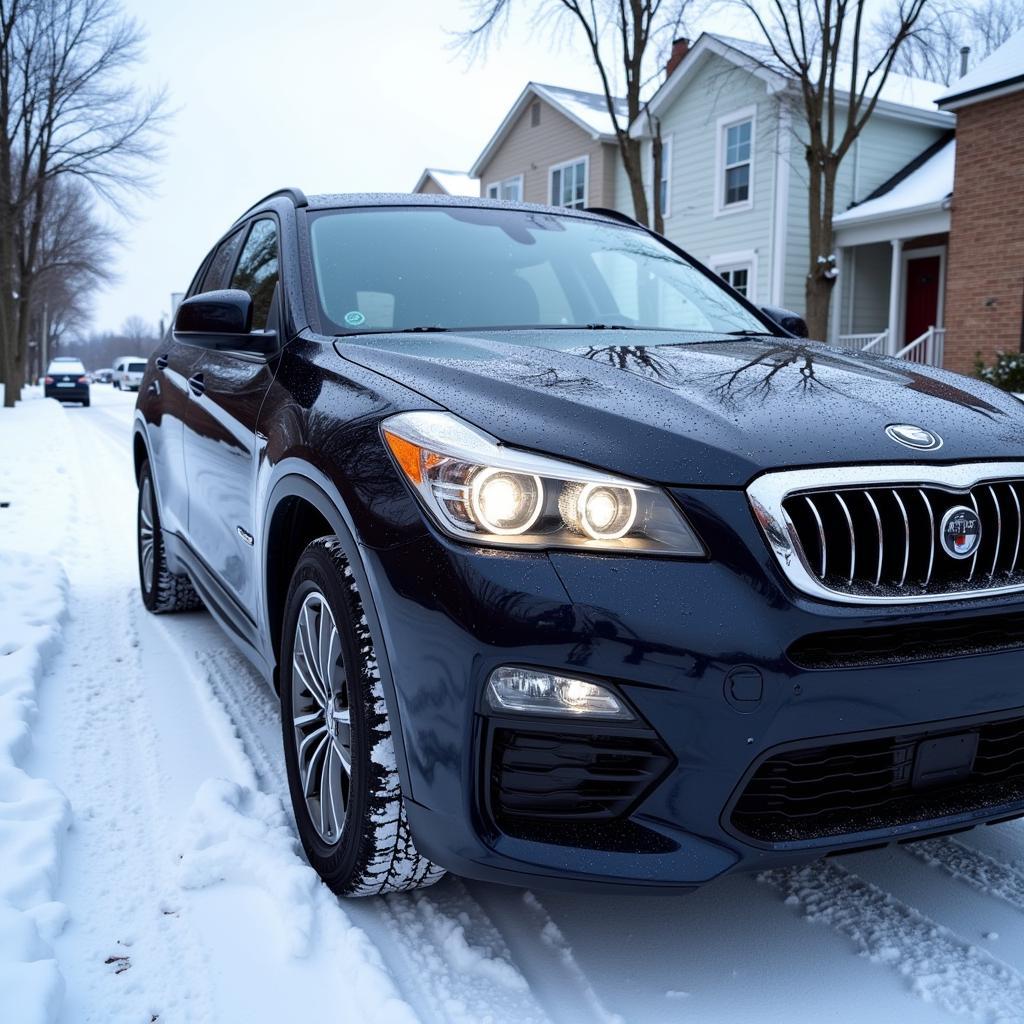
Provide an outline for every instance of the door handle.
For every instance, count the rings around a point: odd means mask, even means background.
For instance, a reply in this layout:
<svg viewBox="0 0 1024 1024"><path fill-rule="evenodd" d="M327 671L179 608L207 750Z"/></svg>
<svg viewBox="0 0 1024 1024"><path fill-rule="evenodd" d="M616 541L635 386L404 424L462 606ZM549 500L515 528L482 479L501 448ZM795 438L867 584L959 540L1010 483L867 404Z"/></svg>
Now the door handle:
<svg viewBox="0 0 1024 1024"><path fill-rule="evenodd" d="M198 396L204 395L205 389L204 377L202 373L197 373L188 379L188 384L193 393Z"/></svg>
<svg viewBox="0 0 1024 1024"><path fill-rule="evenodd" d="M167 354L162 354L155 359L155 365L159 370L163 370L167 368L169 360Z"/></svg>

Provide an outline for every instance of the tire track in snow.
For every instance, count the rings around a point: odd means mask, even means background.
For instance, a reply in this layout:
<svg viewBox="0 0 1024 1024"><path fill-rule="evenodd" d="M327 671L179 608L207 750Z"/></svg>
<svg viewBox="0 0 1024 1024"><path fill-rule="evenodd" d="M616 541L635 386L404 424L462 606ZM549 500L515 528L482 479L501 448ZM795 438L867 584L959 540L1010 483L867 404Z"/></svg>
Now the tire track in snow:
<svg viewBox="0 0 1024 1024"><path fill-rule="evenodd" d="M929 866L941 869L957 880L962 881L983 894L994 897L1024 912L1024 873L981 851L968 846L951 838L942 838L906 845L904 850Z"/></svg>
<svg viewBox="0 0 1024 1024"><path fill-rule="evenodd" d="M798 908L809 922L826 924L852 941L859 951L873 963L889 967L907 979L913 992L924 1000L956 1014L995 1024L1019 1024L1024 1017L1024 979L1016 970L872 884L860 878L829 860L796 868L772 870L759 875L758 879L781 892L787 905Z"/></svg>
<svg viewBox="0 0 1024 1024"><path fill-rule="evenodd" d="M211 1021L210 981L202 951L187 922L174 911L173 845L162 814L163 784L159 769L157 734L145 698L135 616L135 551L123 538L133 536L133 498L123 450L84 416L87 428L73 431L80 454L72 474L79 512L63 550L74 552L65 561L71 585L71 612L64 653L51 670L64 692L55 729L60 748L55 759L61 763L74 813L75 872L66 872L61 888L74 887L68 902L74 928L60 947L62 966L67 972L75 1022L139 1020L143 1012L164 1023ZM86 479L87 472L105 481L102 496ZM109 501L111 489L123 500Z"/></svg>
<svg viewBox="0 0 1024 1024"><path fill-rule="evenodd" d="M550 1018L533 996L506 943L485 910L460 881L450 877L427 891L346 902L343 911L361 926L381 950L403 995L424 1018L438 1024L485 1024L514 1020L518 1024L548 1024ZM242 657L230 649L195 653L199 675L224 721L220 727L239 743L261 785L290 809L290 799L280 740L279 704L276 697Z"/></svg>

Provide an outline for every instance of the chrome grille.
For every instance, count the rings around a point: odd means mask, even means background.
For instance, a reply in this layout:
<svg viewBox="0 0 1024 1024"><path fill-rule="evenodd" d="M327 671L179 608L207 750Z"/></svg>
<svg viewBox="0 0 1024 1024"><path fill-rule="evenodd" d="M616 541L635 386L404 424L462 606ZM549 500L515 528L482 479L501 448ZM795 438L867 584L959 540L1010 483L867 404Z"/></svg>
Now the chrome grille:
<svg viewBox="0 0 1024 1024"><path fill-rule="evenodd" d="M1024 589L1024 464L994 464L947 466L852 467L772 474L759 478L748 490L752 507L787 575L802 591L859 603L938 600ZM975 511L981 528L980 543L968 558L956 558L946 552L940 540L940 526L946 513L959 505Z"/></svg>

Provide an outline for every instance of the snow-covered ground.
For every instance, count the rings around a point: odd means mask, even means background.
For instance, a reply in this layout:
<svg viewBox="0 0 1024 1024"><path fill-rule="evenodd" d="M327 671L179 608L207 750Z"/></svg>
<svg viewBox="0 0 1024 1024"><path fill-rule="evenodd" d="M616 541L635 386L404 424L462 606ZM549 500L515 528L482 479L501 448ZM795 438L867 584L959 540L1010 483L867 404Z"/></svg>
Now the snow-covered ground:
<svg viewBox="0 0 1024 1024"><path fill-rule="evenodd" d="M503 888L449 878L425 893L340 903L317 880L299 853L288 808L275 700L205 614L148 617L136 597L134 493L128 442L133 397L96 386L91 409L63 408L31 395L14 411L0 413L0 1023L252 1024L315 1019L325 1022L455 1024L742 1022L1024 1021L1024 825L1010 824L930 843L838 859L805 868L723 880L693 895L570 896Z"/></svg>

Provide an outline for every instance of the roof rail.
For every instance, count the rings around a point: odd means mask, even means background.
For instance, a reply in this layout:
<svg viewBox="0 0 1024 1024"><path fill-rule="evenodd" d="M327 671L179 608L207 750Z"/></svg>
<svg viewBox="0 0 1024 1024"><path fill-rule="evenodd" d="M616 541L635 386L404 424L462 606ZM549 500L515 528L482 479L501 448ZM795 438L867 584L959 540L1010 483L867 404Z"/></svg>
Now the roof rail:
<svg viewBox="0 0 1024 1024"><path fill-rule="evenodd" d="M632 226L643 227L636 219L615 209L600 207L593 207L589 206L584 208L584 212L606 216L628 224Z"/></svg>
<svg viewBox="0 0 1024 1024"><path fill-rule="evenodd" d="M285 196L291 199L294 206L298 208L308 206L308 201L306 196L300 189L292 187L278 189L262 198L245 210L236 220L240 220L253 210L269 200L281 196Z"/></svg>

